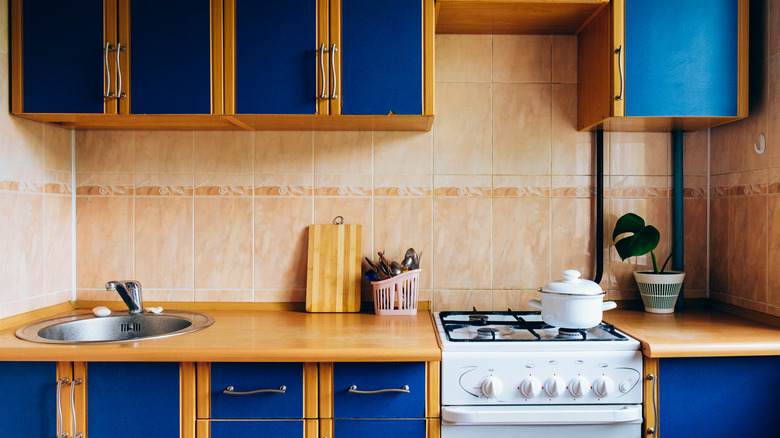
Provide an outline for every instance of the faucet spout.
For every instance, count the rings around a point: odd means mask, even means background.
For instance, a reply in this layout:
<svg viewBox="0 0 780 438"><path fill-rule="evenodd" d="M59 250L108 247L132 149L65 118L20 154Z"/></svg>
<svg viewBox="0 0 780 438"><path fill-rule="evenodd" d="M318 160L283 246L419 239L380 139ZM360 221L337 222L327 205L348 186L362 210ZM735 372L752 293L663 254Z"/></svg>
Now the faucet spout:
<svg viewBox="0 0 780 438"><path fill-rule="evenodd" d="M117 292L128 307L130 313L140 313L143 309L143 305L141 291L141 286L140 282L133 280L128 280L124 281L110 281L106 283L106 290Z"/></svg>

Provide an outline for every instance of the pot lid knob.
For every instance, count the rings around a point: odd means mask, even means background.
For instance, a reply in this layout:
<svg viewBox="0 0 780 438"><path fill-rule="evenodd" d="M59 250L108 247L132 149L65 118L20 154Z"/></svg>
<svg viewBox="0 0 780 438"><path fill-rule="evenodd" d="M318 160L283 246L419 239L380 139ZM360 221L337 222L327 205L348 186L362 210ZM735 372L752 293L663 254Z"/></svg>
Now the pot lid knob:
<svg viewBox="0 0 780 438"><path fill-rule="evenodd" d="M580 272L576 270L571 269L569 270L565 270L562 275L563 277L563 281L568 282L573 282L580 278L581 277L581 273Z"/></svg>

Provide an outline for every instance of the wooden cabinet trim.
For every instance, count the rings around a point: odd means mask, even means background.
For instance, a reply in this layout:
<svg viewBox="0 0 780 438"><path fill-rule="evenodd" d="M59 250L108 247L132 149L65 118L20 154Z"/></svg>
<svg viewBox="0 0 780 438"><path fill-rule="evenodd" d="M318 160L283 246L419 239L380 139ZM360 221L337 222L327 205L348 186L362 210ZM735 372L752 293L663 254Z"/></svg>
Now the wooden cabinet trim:
<svg viewBox="0 0 780 438"><path fill-rule="evenodd" d="M319 418L324 419L333 417L333 402L334 398L333 379L333 362L324 362L319 364L319 379L318 383L319 389Z"/></svg>
<svg viewBox="0 0 780 438"><path fill-rule="evenodd" d="M303 377L304 393L303 400L304 404L303 408L304 418L318 418L318 375L319 371L317 363L308 362L303 364Z"/></svg>
<svg viewBox="0 0 780 438"><path fill-rule="evenodd" d="M195 438L196 404L196 364L192 362L181 362L179 374L180 382L180 433L182 438Z"/></svg>
<svg viewBox="0 0 780 438"><path fill-rule="evenodd" d="M225 88L224 73L225 56L224 47L224 11L223 1L217 0L211 0L211 61L212 65L211 72L212 104L212 114L224 114L225 110L224 99L224 92Z"/></svg>
<svg viewBox="0 0 780 438"><path fill-rule="evenodd" d="M196 394L197 418L202 419L211 417L211 411L210 388L211 387L210 378L211 362L198 362L196 366L197 384Z"/></svg>
<svg viewBox="0 0 780 438"><path fill-rule="evenodd" d="M660 405L660 395L658 391L659 367L659 359L653 359L644 357L643 408L644 414L643 431L647 431L651 427L655 428L656 417L656 413L655 409ZM649 375L655 376L654 380L648 380ZM653 395L657 397L653 401ZM654 436L658 436L657 432Z"/></svg>

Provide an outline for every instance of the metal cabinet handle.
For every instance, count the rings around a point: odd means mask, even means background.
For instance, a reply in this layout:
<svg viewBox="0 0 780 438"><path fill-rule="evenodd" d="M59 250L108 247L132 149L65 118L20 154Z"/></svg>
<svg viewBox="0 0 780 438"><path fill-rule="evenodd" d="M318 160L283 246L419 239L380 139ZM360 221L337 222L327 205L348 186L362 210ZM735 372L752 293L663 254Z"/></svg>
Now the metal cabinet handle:
<svg viewBox="0 0 780 438"><path fill-rule="evenodd" d="M325 44L322 42L319 52L320 71L321 77L322 82L320 98L323 99L327 99L328 97L326 88L326 83L324 61L324 54L326 51Z"/></svg>
<svg viewBox="0 0 780 438"><path fill-rule="evenodd" d="M653 403L653 410L655 417L654 427L649 427L646 432L649 436L650 435L658 436L659 422L659 415L657 403L657 396L658 384L657 377L652 374L648 374L646 378L649 381L653 381L652 399Z"/></svg>
<svg viewBox="0 0 780 438"><path fill-rule="evenodd" d="M114 46L110 44L111 43L106 41L104 51L104 67L105 71L106 83L104 95L105 98L114 98L114 93L110 91L111 78L109 70L109 52L114 50Z"/></svg>
<svg viewBox="0 0 780 438"><path fill-rule="evenodd" d="M615 51L616 54L618 54L618 64L620 79L620 84L621 86L619 95L615 96L615 100L622 101L624 97L625 85L625 77L623 57L623 49L621 44Z"/></svg>
<svg viewBox="0 0 780 438"><path fill-rule="evenodd" d="M84 434L78 432L76 412L75 403L75 386L82 384L82 379L76 379L71 382L70 401L71 406L72 422L73 427L72 430L74 438L82 438Z"/></svg>
<svg viewBox="0 0 780 438"><path fill-rule="evenodd" d="M223 389L223 394L236 395L247 395L261 393L279 393L284 394L286 391L286 386L282 385L277 389L261 389L249 391L235 391L234 386L228 386L224 391Z"/></svg>
<svg viewBox="0 0 780 438"><path fill-rule="evenodd" d="M330 56L330 60L332 72L332 78L333 82L332 87L331 99L338 99L337 90L337 82L335 62L335 54L338 49L334 43L331 47Z"/></svg>
<svg viewBox="0 0 780 438"><path fill-rule="evenodd" d="M56 394L57 402L57 438L66 438L70 435L68 433L63 431L63 421L61 399L61 393L62 385L69 383L70 380L67 378L64 378L57 380Z"/></svg>
<svg viewBox="0 0 780 438"><path fill-rule="evenodd" d="M122 92L122 75L120 65L120 52L126 51L126 47L121 45L118 41L117 45L116 58L116 67L118 80L117 91L116 95L118 99L126 98L126 94Z"/></svg>
<svg viewBox="0 0 780 438"><path fill-rule="evenodd" d="M350 385L348 392L358 394L373 394L390 392L411 393L408 385L401 386L403 387L399 389L390 388L388 389L371 390L367 391L363 390L358 390L356 385Z"/></svg>

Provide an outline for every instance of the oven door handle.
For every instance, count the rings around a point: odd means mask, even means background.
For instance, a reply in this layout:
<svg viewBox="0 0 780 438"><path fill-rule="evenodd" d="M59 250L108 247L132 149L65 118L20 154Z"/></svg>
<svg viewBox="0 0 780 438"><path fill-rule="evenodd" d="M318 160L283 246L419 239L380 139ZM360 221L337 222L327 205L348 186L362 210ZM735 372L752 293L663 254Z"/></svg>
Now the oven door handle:
<svg viewBox="0 0 780 438"><path fill-rule="evenodd" d="M599 406L574 406L558 405L556 406L473 406L443 407L441 413L442 424L448 425L547 425L570 424L603 424L626 423L642 423L642 410L641 405Z"/></svg>

